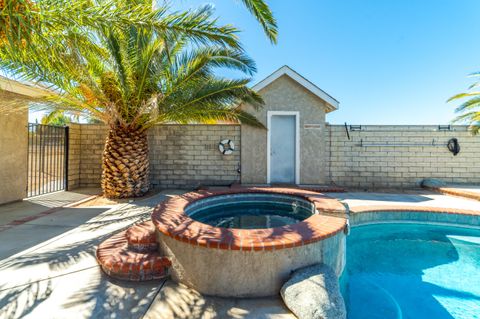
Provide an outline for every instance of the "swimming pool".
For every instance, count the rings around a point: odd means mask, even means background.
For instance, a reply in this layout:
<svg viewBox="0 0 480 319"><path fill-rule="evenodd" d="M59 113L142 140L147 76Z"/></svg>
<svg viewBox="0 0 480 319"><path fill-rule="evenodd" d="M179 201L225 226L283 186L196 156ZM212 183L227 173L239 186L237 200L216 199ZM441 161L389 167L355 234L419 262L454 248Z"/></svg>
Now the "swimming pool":
<svg viewBox="0 0 480 319"><path fill-rule="evenodd" d="M424 224L396 223L394 224L376 224L353 227L351 233L347 238L347 265L341 279L343 292L348 312L348 319L473 319L480 318L480 229L474 229Z"/></svg>

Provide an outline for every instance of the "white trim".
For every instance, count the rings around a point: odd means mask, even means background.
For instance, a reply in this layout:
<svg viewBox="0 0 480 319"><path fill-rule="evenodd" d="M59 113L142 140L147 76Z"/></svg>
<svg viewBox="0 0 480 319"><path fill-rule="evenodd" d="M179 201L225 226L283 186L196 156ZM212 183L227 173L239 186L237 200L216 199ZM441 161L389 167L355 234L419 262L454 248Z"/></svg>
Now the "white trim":
<svg viewBox="0 0 480 319"><path fill-rule="evenodd" d="M282 76L287 75L306 89L327 103L328 112L330 112L339 109L339 102L334 98L311 82L306 79L288 66L285 65L255 85L253 86L253 90L258 91L264 88Z"/></svg>
<svg viewBox="0 0 480 319"><path fill-rule="evenodd" d="M267 184L271 183L270 165L271 157L270 153L271 139L271 130L270 132L271 124L271 119L272 115L291 115L295 116L296 120L295 141L295 184L300 185L300 112L296 111L267 111Z"/></svg>
<svg viewBox="0 0 480 319"><path fill-rule="evenodd" d="M54 92L49 90L45 88L40 87L26 84L0 76L0 90L2 90L22 95L34 98L40 98L55 94Z"/></svg>

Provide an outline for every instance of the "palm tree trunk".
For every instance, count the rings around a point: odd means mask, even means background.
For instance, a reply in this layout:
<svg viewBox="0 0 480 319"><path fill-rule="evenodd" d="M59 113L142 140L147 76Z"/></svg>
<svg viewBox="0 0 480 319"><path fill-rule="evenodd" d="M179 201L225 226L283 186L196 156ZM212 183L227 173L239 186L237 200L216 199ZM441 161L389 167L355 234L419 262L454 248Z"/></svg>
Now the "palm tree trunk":
<svg viewBox="0 0 480 319"><path fill-rule="evenodd" d="M110 128L103 153L103 162L102 187L105 197L110 198L125 198L141 196L147 192L149 188L149 169L148 146L147 136L144 130L131 130L120 127Z"/></svg>

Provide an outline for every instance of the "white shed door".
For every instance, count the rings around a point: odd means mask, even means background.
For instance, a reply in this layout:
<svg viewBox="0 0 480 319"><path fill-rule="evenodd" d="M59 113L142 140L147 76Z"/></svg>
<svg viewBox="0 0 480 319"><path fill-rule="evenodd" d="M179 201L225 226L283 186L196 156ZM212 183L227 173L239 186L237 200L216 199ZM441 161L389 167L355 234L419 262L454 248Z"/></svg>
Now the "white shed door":
<svg viewBox="0 0 480 319"><path fill-rule="evenodd" d="M295 115L272 115L270 122L270 183L295 183L296 159L296 119Z"/></svg>

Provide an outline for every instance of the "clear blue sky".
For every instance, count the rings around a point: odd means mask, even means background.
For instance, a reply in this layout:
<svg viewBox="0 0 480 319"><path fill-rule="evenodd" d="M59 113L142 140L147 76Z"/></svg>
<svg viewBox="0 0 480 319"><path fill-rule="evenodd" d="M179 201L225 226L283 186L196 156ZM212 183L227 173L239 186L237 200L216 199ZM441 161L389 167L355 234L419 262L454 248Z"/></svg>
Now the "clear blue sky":
<svg viewBox="0 0 480 319"><path fill-rule="evenodd" d="M255 82L262 79L281 66L287 64L340 101L340 109L326 116L329 123L374 124L448 124L454 116L455 103L445 103L449 97L466 89L474 80L467 75L480 69L480 22L480 0L304 0L298 1L272 0L268 1L279 23L279 38L276 47L270 44L255 21L238 0L207 1L203 0L182 0L171 2L175 7L186 8L208 3L214 4L221 22L234 24L243 30L240 36L247 51L257 62L258 73L255 77Z"/></svg>

